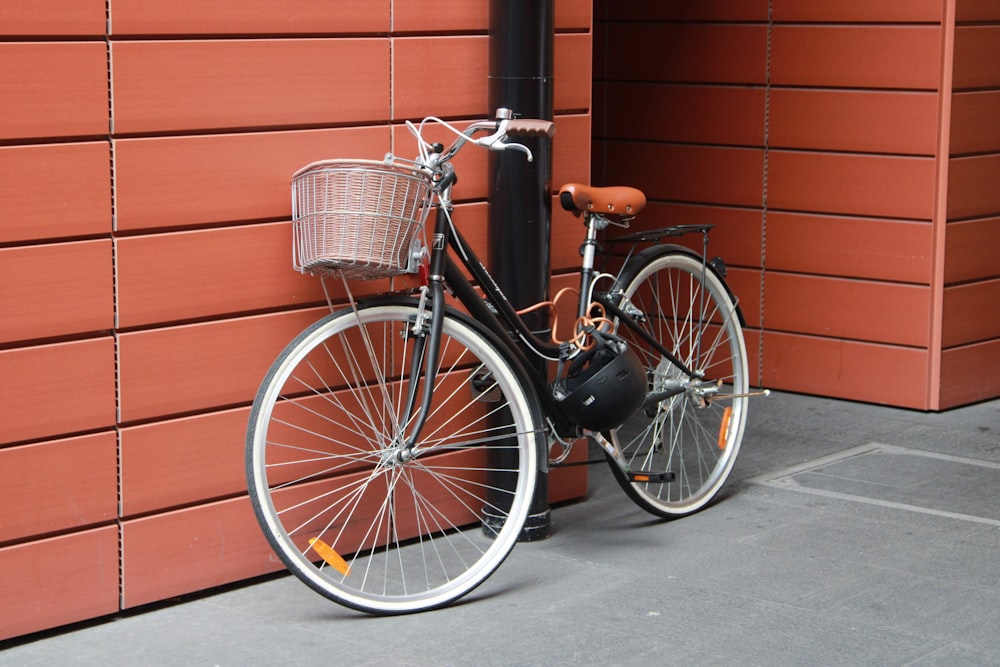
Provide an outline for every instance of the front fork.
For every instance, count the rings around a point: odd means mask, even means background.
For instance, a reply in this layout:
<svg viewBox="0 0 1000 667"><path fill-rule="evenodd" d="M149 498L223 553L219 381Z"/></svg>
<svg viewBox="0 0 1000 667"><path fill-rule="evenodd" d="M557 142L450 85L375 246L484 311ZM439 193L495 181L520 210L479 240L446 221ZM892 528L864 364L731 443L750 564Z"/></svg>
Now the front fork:
<svg viewBox="0 0 1000 667"><path fill-rule="evenodd" d="M451 182L446 178L440 189L436 208L434 232L432 238L426 284L422 287L417 316L411 330L414 342L413 356L411 362L409 391L403 415L412 415L417 410L416 417L406 441L399 454L400 460L410 460L419 454L417 442L429 416L437 372L445 311L444 284L445 263L450 229L451 197ZM417 409L417 394L421 386L419 405Z"/></svg>

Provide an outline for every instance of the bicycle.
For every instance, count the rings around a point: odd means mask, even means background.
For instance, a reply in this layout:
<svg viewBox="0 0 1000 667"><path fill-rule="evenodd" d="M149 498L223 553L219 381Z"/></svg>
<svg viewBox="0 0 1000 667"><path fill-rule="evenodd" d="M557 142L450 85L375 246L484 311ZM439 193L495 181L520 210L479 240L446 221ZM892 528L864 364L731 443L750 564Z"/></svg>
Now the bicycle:
<svg viewBox="0 0 1000 667"><path fill-rule="evenodd" d="M625 253L600 252L598 235L610 225L626 226L646 203L639 189L568 184L560 190L559 203L581 217L586 227L576 321L568 341L531 332L454 224L451 191L456 178L452 160L466 143L533 156L517 137L552 137L555 125L548 121L518 118L502 108L495 119L475 122L462 129L434 117L406 124L417 140L419 156L411 161L388 154L383 161L327 160L304 167L293 176L294 265L299 271L342 278L349 304L317 321L292 340L269 369L255 398L248 426L246 460L250 498L264 535L289 570L317 592L348 607L375 614L399 614L441 607L470 592L496 570L519 539L539 471L560 463L576 441L588 438L600 445L618 483L639 507L659 517L672 518L696 513L715 498L731 473L743 438L749 392L742 314L724 279L725 265L680 245L660 243L663 238L699 232L706 248L709 226L679 226L622 236L611 241ZM350 292L350 279L392 278L406 275L416 275L400 291L358 300ZM457 136L449 147L424 141L422 133L430 123L443 125ZM622 265L613 274L594 263L597 256ZM429 244L423 237L429 211L435 211Z"/></svg>

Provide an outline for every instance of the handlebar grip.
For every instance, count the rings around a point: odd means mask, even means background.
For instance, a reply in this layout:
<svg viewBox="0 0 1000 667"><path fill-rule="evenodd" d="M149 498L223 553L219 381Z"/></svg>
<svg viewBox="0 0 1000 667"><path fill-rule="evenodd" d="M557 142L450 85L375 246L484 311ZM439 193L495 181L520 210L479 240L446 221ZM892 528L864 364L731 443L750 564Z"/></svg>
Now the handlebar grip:
<svg viewBox="0 0 1000 667"><path fill-rule="evenodd" d="M507 122L506 131L507 136L531 136L552 138L555 134L556 128L555 124L551 121L536 119L512 119Z"/></svg>

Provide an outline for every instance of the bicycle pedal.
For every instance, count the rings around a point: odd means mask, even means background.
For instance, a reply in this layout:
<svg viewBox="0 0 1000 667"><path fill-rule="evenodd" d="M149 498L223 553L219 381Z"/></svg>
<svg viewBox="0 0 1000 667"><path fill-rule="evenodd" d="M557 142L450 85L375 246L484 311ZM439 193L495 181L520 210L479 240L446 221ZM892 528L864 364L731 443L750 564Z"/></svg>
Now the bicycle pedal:
<svg viewBox="0 0 1000 667"><path fill-rule="evenodd" d="M668 471L656 472L648 471L629 471L627 474L630 482L651 483L666 483L675 481L676 477L675 473Z"/></svg>

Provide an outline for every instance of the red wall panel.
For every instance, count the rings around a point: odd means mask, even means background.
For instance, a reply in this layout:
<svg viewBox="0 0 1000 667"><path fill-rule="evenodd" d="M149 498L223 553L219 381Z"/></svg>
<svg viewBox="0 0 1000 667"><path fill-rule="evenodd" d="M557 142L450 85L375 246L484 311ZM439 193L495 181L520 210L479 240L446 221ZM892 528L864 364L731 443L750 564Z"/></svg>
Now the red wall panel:
<svg viewBox="0 0 1000 667"><path fill-rule="evenodd" d="M238 3L216 0L172 0L169 4L156 0L111 0L111 34L116 36L127 35L148 35L293 34L297 33L320 34L384 32L389 20L389 0L374 2L330 2L326 0L287 0L277 3L272 0L242 0Z"/></svg>
<svg viewBox="0 0 1000 667"><path fill-rule="evenodd" d="M1000 279L953 286L945 288L943 297L942 346L946 348L993 339L1000 339Z"/></svg>
<svg viewBox="0 0 1000 667"><path fill-rule="evenodd" d="M0 374L5 380L0 387L0 405L4 405L5 417L0 424L0 443L55 436L114 426L115 420L115 352L113 338L103 338L4 350L0 350Z"/></svg>
<svg viewBox="0 0 1000 667"><path fill-rule="evenodd" d="M613 0L607 3L594 2L595 17L605 19L612 17L619 20L635 20L652 21L656 20L687 21L766 21L768 16L768 0L705 0L695 3L665 2L650 3L646 0Z"/></svg>
<svg viewBox="0 0 1000 667"><path fill-rule="evenodd" d="M867 155L807 153L783 151L771 151L769 159L768 188L768 205L777 209L931 220L933 216L935 172L934 159Z"/></svg>
<svg viewBox="0 0 1000 667"><path fill-rule="evenodd" d="M992 277L1000 275L1000 257L996 251L1000 246L1000 217L948 223L946 231L944 281L948 284Z"/></svg>
<svg viewBox="0 0 1000 667"><path fill-rule="evenodd" d="M106 29L106 0L48 0L43 5L34 0L5 0L0 5L0 35L25 36L79 36L83 35L104 36Z"/></svg>
<svg viewBox="0 0 1000 667"><path fill-rule="evenodd" d="M274 39L112 42L114 130L116 134L319 124L370 122L388 118L389 46L385 39ZM336 67L321 67L322 75L316 73L320 63L336 63ZM335 94L339 89L351 94Z"/></svg>
<svg viewBox="0 0 1000 667"><path fill-rule="evenodd" d="M121 500L123 517L130 517L155 511L246 492L244 457L244 442L250 408L240 408L177 419L121 428Z"/></svg>
<svg viewBox="0 0 1000 667"><path fill-rule="evenodd" d="M326 307L307 310L124 333L119 336L120 419L122 423L250 402L268 367L287 343L300 331L327 312Z"/></svg>
<svg viewBox="0 0 1000 667"><path fill-rule="evenodd" d="M996 4L995 0L956 0L956 21L960 22L967 21L1000 21L1000 7Z"/></svg>
<svg viewBox="0 0 1000 667"><path fill-rule="evenodd" d="M117 314L119 327L128 328L155 323L199 318L299 304L321 302L325 299L319 279L300 274L292 269L291 223L284 222L123 238L116 241L118 284Z"/></svg>
<svg viewBox="0 0 1000 667"><path fill-rule="evenodd" d="M119 558L117 525L0 548L0 640L113 613L119 610Z"/></svg>
<svg viewBox="0 0 1000 667"><path fill-rule="evenodd" d="M122 552L124 563L122 585L123 608L130 608L176 595L220 585L281 569L282 565L272 553L255 520L248 498L242 497L122 522Z"/></svg>
<svg viewBox="0 0 1000 667"><path fill-rule="evenodd" d="M115 175L116 229L120 231L187 226L198 224L286 217L290 216L290 183L293 172L314 161L337 157L380 159L389 146L389 134L386 127L374 127L217 135L123 139L114 141Z"/></svg>
<svg viewBox="0 0 1000 667"><path fill-rule="evenodd" d="M480 116L486 112L489 41L486 36L450 36L446 37L416 37L396 38L392 39L392 118L397 120L421 118L428 115L443 116ZM426 77L427 72L436 72L433 78Z"/></svg>
<svg viewBox="0 0 1000 667"><path fill-rule="evenodd" d="M0 115L0 137L7 139L37 137L54 137L107 135L109 116L107 90L107 48L103 42L50 43L0 43L0 61L17 65L0 68L0 98L4 99L4 113Z"/></svg>
<svg viewBox="0 0 1000 667"><path fill-rule="evenodd" d="M4 222L0 227L0 242L15 242L71 236L106 234L111 231L111 198L110 149L106 142L77 143L19 146L0 146L0 213Z"/></svg>
<svg viewBox="0 0 1000 667"><path fill-rule="evenodd" d="M943 6L941 0L882 0L878 3L867 0L838 0L834 2L816 2L816 0L773 0L773 19L779 22L799 22L846 23L852 22L873 23L940 22L942 18Z"/></svg>
<svg viewBox="0 0 1000 667"><path fill-rule="evenodd" d="M689 86L610 82L606 90L606 117L609 131L604 134L609 138L751 146L762 146L764 125L765 95L763 89L755 88L708 86Z"/></svg>
<svg viewBox="0 0 1000 667"><path fill-rule="evenodd" d="M930 291L927 287L772 272L765 279L765 309L768 329L854 340L920 347L925 347L929 344Z"/></svg>
<svg viewBox="0 0 1000 667"><path fill-rule="evenodd" d="M60 336L112 329L113 323L113 294L111 270L112 254L110 240L96 240L56 244L0 248L0 311L6 314L0 333L0 342Z"/></svg>
<svg viewBox="0 0 1000 667"><path fill-rule="evenodd" d="M777 89L770 92L770 117L769 134L771 147L922 155L934 155L937 141L938 97L933 93Z"/></svg>
<svg viewBox="0 0 1000 667"><path fill-rule="evenodd" d="M117 482L117 436L111 431L92 435L0 449L0 470L5 471L4 481L0 488L0 544L27 537L112 522L117 516L118 505Z"/></svg>
<svg viewBox="0 0 1000 667"><path fill-rule="evenodd" d="M1000 369L1000 340L994 340L944 350L941 355L941 367L940 406L942 410L983 400L984 397L994 397L1000 394L1000 372L984 372L984 369ZM976 378L974 382L969 378Z"/></svg>
<svg viewBox="0 0 1000 667"><path fill-rule="evenodd" d="M957 93L952 96L950 145L951 155L1000 151L1000 116L1000 90L981 91Z"/></svg>
<svg viewBox="0 0 1000 667"><path fill-rule="evenodd" d="M747 149L623 142L608 144L607 149L607 169L614 181L620 184L629 184L644 191L648 198L748 206L760 205L763 179L763 159L761 150Z"/></svg>
<svg viewBox="0 0 1000 667"><path fill-rule="evenodd" d="M776 85L794 85L937 90L939 84L941 52L941 28L934 26L822 27L780 26L773 28L771 55L772 83Z"/></svg>
<svg viewBox="0 0 1000 667"><path fill-rule="evenodd" d="M764 379L768 386L779 386L791 391L919 409L928 409L928 352L924 349L782 333L766 332L764 344Z"/></svg>
<svg viewBox="0 0 1000 667"><path fill-rule="evenodd" d="M925 284L930 284L933 243L933 227L929 223L878 219L769 212L767 223L767 267L774 270Z"/></svg>
<svg viewBox="0 0 1000 667"><path fill-rule="evenodd" d="M974 25L972 26L958 26L955 30L953 87L957 90L1000 87L1000 25Z"/></svg>
<svg viewBox="0 0 1000 667"><path fill-rule="evenodd" d="M1000 213L1000 190L997 186L1000 181L1000 152L988 155L954 158L950 162L949 171L947 215L949 220L989 216Z"/></svg>
<svg viewBox="0 0 1000 667"><path fill-rule="evenodd" d="M766 55L767 33L765 26L745 25L661 24L643 23L611 23L606 26L609 41L615 45L607 51L607 76L615 80L636 81L657 81L744 84L763 83L766 78Z"/></svg>

